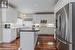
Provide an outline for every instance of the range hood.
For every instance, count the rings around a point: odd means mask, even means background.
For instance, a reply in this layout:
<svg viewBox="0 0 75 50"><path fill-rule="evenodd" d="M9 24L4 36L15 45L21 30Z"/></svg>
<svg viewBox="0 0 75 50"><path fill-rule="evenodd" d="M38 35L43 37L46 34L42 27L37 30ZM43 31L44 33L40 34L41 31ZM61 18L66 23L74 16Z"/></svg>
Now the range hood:
<svg viewBox="0 0 75 50"><path fill-rule="evenodd" d="M54 12L35 12L37 13L33 13L36 14L54 14Z"/></svg>

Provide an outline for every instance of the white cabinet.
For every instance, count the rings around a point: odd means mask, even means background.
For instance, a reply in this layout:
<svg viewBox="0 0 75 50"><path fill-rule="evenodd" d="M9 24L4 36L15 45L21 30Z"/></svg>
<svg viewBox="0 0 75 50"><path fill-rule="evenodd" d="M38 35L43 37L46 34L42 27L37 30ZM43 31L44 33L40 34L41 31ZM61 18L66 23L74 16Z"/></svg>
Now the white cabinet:
<svg viewBox="0 0 75 50"><path fill-rule="evenodd" d="M2 42L9 43L16 39L17 35L16 33L16 29L3 29L3 31Z"/></svg>
<svg viewBox="0 0 75 50"><path fill-rule="evenodd" d="M10 29L5 28L5 24L3 23L13 23L15 26L16 21L17 23L17 19L18 11L17 10L11 7L7 7L9 8L2 8L2 12L1 10L2 16L1 15L2 19L1 17L2 20L0 20L1 21L3 22L1 23L2 25L0 29L1 30L3 30L1 32L3 33L1 34L0 35L2 35L0 38L2 38L2 42L8 43L16 39L17 36L16 33L17 35L16 28L8 28Z"/></svg>
<svg viewBox="0 0 75 50"><path fill-rule="evenodd" d="M39 30L30 30L26 29L25 31L25 29L21 29L20 32L20 48L23 50L34 50L34 48L36 44L38 36L38 34L37 34Z"/></svg>
<svg viewBox="0 0 75 50"><path fill-rule="evenodd" d="M20 32L20 46L22 50L34 50L34 32Z"/></svg>

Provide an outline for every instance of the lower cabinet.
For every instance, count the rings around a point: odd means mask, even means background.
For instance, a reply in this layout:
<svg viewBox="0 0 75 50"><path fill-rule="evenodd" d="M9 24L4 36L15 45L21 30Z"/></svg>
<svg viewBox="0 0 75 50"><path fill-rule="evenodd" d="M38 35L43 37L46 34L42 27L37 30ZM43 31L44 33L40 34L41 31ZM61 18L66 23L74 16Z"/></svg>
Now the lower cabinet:
<svg viewBox="0 0 75 50"><path fill-rule="evenodd" d="M34 50L34 32L20 32L20 46L22 50Z"/></svg>

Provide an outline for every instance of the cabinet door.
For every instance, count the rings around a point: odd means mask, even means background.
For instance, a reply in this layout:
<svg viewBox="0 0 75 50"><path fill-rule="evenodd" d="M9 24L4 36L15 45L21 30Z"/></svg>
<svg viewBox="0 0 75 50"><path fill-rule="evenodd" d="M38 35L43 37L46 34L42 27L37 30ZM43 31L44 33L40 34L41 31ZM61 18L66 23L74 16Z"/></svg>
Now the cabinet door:
<svg viewBox="0 0 75 50"><path fill-rule="evenodd" d="M22 50L34 50L34 32L20 32L20 45Z"/></svg>

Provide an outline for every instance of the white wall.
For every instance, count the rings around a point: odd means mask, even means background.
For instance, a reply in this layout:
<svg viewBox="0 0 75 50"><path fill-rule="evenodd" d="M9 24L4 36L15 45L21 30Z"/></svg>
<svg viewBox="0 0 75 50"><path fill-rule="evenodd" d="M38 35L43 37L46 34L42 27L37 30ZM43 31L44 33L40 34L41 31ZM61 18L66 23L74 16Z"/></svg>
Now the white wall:
<svg viewBox="0 0 75 50"><path fill-rule="evenodd" d="M48 23L50 23L54 24L55 23L55 19L54 14L48 14L50 15L46 14L47 15L43 14L45 15L33 15L33 20L35 24L40 24L40 21L44 19L45 21L46 19ZM51 28L45 27L40 27L39 29L41 30L37 33L42 34L53 34L54 32L54 28L49 27Z"/></svg>

